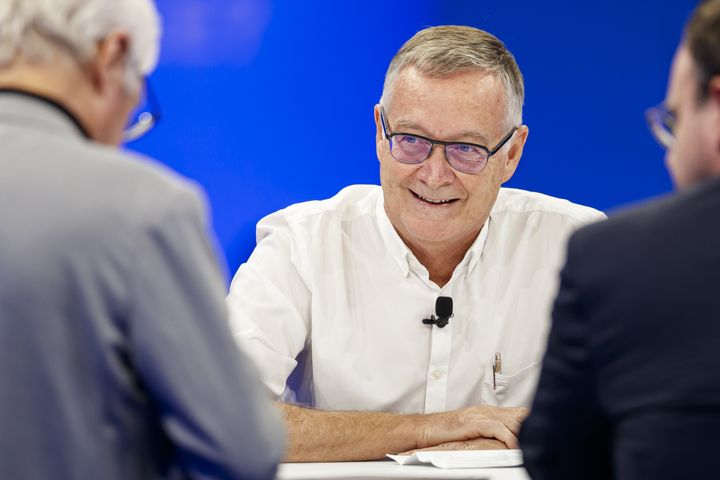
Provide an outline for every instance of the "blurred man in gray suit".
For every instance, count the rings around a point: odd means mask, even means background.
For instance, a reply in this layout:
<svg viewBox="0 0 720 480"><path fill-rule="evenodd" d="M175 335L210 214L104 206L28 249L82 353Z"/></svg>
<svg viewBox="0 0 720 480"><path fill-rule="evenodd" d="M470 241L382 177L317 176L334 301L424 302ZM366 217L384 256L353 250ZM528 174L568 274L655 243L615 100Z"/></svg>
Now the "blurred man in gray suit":
<svg viewBox="0 0 720 480"><path fill-rule="evenodd" d="M122 142L127 119L141 95L144 77L154 68L158 53L159 22L152 0L4 0L0 5L0 359L0 479L272 478L284 450L280 417L265 397L249 361L239 356L225 323L224 286L206 231L204 206L196 189L151 160L118 151L115 147ZM129 133L135 137L154 122L147 114Z"/></svg>

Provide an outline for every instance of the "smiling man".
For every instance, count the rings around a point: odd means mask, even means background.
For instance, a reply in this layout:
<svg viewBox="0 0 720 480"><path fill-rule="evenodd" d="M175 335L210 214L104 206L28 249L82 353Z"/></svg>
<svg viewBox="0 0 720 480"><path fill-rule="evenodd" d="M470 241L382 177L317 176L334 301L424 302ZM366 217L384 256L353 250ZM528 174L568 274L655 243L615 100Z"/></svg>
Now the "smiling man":
<svg viewBox="0 0 720 480"><path fill-rule="evenodd" d="M479 29L447 26L424 29L407 42L395 56L387 72L382 99L375 109L376 141L382 187L354 185L344 189L331 199L295 205L266 217L258 224L258 247L235 275L228 299L234 333L239 345L255 359L264 381L282 408L289 428L289 461L362 460L418 448L516 448L516 436L536 383L558 271L567 237L579 226L604 217L599 211L536 193L500 188L511 178L519 162L529 130L522 123L523 79L512 55L497 38ZM452 297L453 311L435 312L437 297Z"/></svg>

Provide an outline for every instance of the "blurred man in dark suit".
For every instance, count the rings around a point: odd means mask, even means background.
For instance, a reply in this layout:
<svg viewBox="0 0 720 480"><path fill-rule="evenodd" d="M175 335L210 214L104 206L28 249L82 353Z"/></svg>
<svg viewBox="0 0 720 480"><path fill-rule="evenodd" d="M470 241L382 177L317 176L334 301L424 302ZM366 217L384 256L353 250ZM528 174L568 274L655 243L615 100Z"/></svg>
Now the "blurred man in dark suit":
<svg viewBox="0 0 720 480"><path fill-rule="evenodd" d="M135 137L153 124L149 111L132 129L124 127L158 56L159 20L152 0L2 0L0 10L0 478L25 480L197 478L210 479L273 479L284 445L280 416L265 397L250 361L236 350L225 320L224 285L207 232L204 203L196 188L153 161L115 148L124 138Z"/></svg>
<svg viewBox="0 0 720 480"><path fill-rule="evenodd" d="M571 239L553 316L553 324L539 385L529 419L523 425L520 439L528 471L533 479L606 478L633 479L720 478L720 256L720 0L701 2L688 24L673 63L666 102L647 113L654 134L667 151L667 165L680 192L578 231Z"/></svg>

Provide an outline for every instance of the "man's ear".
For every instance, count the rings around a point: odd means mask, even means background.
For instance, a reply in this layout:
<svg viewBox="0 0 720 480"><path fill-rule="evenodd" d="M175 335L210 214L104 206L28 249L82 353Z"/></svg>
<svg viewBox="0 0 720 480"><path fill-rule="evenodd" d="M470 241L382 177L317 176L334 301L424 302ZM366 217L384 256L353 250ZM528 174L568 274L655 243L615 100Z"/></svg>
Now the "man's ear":
<svg viewBox="0 0 720 480"><path fill-rule="evenodd" d="M709 97L714 101L720 103L720 75L715 75L717 76L712 77L709 83L708 90Z"/></svg>
<svg viewBox="0 0 720 480"><path fill-rule="evenodd" d="M376 104L374 108L374 117L376 128L376 153L379 160L381 157L381 149L384 141L384 137L381 116L381 108L380 104Z"/></svg>
<svg viewBox="0 0 720 480"><path fill-rule="evenodd" d="M712 130L714 132L720 132L720 75L715 75L710 81L708 87L708 97L707 102L711 102L713 115L711 122L713 123ZM720 152L720 134L718 134L715 142L717 151Z"/></svg>
<svg viewBox="0 0 720 480"><path fill-rule="evenodd" d="M708 85L708 101L712 102L715 108L720 112L720 75L715 75L717 76L712 77Z"/></svg>
<svg viewBox="0 0 720 480"><path fill-rule="evenodd" d="M103 93L108 87L123 81L125 71L126 71L129 49L129 39L126 33L116 31L109 34L104 38L98 42L96 55L91 63L91 69L93 85L99 93Z"/></svg>
<svg viewBox="0 0 720 480"><path fill-rule="evenodd" d="M502 182L504 183L511 179L515 172L521 158L526 141L529 134L529 128L525 125L521 125L516 131L511 140L508 148L508 152L504 168L503 178Z"/></svg>

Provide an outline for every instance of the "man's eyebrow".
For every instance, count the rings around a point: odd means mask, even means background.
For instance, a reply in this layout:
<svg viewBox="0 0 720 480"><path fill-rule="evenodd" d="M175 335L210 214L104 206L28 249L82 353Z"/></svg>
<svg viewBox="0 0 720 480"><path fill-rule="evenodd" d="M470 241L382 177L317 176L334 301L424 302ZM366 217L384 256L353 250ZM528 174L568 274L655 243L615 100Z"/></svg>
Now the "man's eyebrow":
<svg viewBox="0 0 720 480"><path fill-rule="evenodd" d="M456 141L459 143L463 143L463 139L469 138L473 140L464 140L467 141L471 141L471 143L477 143L481 145L486 145L488 141L488 137L477 131L468 131L461 132L461 133L451 139L441 139L445 141ZM404 120L400 120L395 127L397 132L411 133L415 132L426 137L433 138L423 127L411 121Z"/></svg>
<svg viewBox="0 0 720 480"><path fill-rule="evenodd" d="M465 131L460 134L458 138L465 138L469 137L475 140L475 143L478 143L482 145L486 145L489 141L488 137L481 133L476 131Z"/></svg>
<svg viewBox="0 0 720 480"><path fill-rule="evenodd" d="M413 122L405 120L399 120L395 128L398 130L415 130L424 135L429 133L417 124Z"/></svg>

